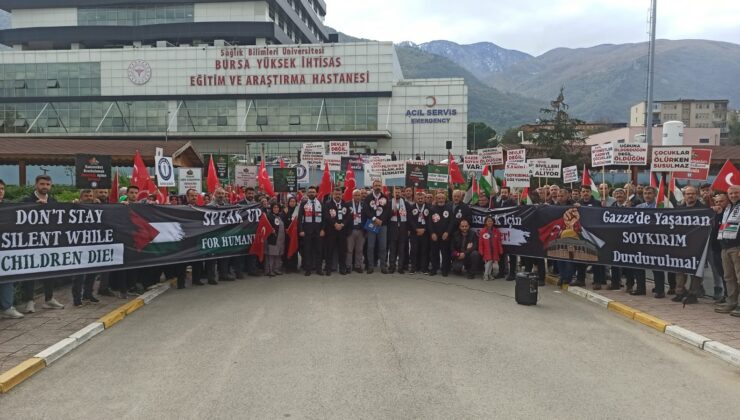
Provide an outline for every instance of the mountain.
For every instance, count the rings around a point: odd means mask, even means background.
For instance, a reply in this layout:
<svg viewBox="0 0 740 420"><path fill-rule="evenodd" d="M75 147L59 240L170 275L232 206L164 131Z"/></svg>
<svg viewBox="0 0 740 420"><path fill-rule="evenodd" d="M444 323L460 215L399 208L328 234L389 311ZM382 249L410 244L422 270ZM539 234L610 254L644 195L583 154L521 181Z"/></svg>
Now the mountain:
<svg viewBox="0 0 740 420"><path fill-rule="evenodd" d="M501 134L509 127L533 122L537 118L540 108L546 105L544 101L528 98L512 93L502 92L483 83L470 72L444 57L428 53L416 47L396 45L396 50L405 78L437 78L460 77L464 78L468 87L468 108L469 112L468 121L473 122L484 122L493 127Z"/></svg>
<svg viewBox="0 0 740 420"><path fill-rule="evenodd" d="M417 45L420 50L430 53L442 56L465 68L478 78L485 79L489 77L493 74L501 72L512 65L516 64L527 59L534 58L530 55L516 50L509 50L489 42L483 42L467 45L461 45L453 42L442 40L438 40ZM409 46L415 46L411 43L408 43Z"/></svg>
<svg viewBox="0 0 740 420"><path fill-rule="evenodd" d="M447 48L434 48L434 53L454 61L472 73L477 74L485 84L505 92L511 92L543 101L550 101L556 97L561 87L565 87L566 102L570 105L570 115L589 121L624 122L628 120L630 106L645 99L647 74L647 43L613 45L609 44L577 49L557 48L537 57L526 57L487 71L481 63L498 61L499 53L493 48L489 56L465 57L459 53L480 44L455 47L454 42ZM728 99L736 108L740 102L740 45L709 40L659 40L656 44L655 98L660 101L682 98L709 99ZM422 44L416 47L422 49Z"/></svg>

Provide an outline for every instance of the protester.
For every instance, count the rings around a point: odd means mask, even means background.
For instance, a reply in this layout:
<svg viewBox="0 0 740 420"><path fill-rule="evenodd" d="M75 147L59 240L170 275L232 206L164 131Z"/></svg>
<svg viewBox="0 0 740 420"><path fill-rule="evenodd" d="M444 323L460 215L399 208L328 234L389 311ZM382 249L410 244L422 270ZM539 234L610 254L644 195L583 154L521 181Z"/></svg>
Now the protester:
<svg viewBox="0 0 740 420"><path fill-rule="evenodd" d="M716 206L715 211L722 214L721 224L718 236L722 250L721 254L723 267L725 276L725 282L727 293L726 302L718 306L714 311L718 313L729 314L736 317L740 317L740 308L738 308L738 282L740 278L740 238L738 238L738 230L740 227L740 186L733 185L729 187L727 195L729 203L724 210Z"/></svg>
<svg viewBox="0 0 740 420"><path fill-rule="evenodd" d="M429 262L429 232L428 228L430 211L429 206L426 201L426 196L432 194L426 194L420 191L417 194L416 202L412 207L411 213L413 220L413 228L410 233L410 274L416 274L417 272L425 274L429 274L428 268Z"/></svg>
<svg viewBox="0 0 740 420"><path fill-rule="evenodd" d="M324 212L323 216L325 237L324 241L325 247L324 259L325 261L324 274L330 276L334 268L334 262L336 258L339 274L343 275L347 274L346 261L346 236L347 234L346 225L348 210L348 206L342 202L342 188L334 188L331 199L324 204Z"/></svg>
<svg viewBox="0 0 740 420"><path fill-rule="evenodd" d="M207 275L209 282L222 281L236 281L236 276L230 272L230 266L232 266L239 263L238 257L228 258L220 258L216 260L210 260L206 262ZM211 202L206 205L207 207L216 208L227 207L231 205L227 200L227 193L225 189L221 188L217 188L213 194Z"/></svg>
<svg viewBox="0 0 740 420"><path fill-rule="evenodd" d="M283 219L285 223L286 229L291 225L293 218L297 218L298 201L296 197L289 194L287 204L284 208L283 213ZM298 271L298 252L294 253L292 256L288 257L288 249L290 242L286 240L286 248L284 254L284 268L286 272L293 273ZM248 263L246 267L250 267ZM299 248L300 250L300 243Z"/></svg>
<svg viewBox="0 0 740 420"><path fill-rule="evenodd" d="M81 307L84 301L95 304L99 303L99 300L93 296L93 290L95 275L93 274L80 274L72 276L73 282L72 292L73 300L73 305L76 307ZM95 198L92 190L88 189L84 189L80 191L79 200L79 204L95 204L96 199Z"/></svg>
<svg viewBox="0 0 740 420"><path fill-rule="evenodd" d="M367 196L364 204L365 217L373 226L368 230L367 237L367 270L368 274L373 274L376 263L376 256L380 263L381 272L385 274L389 273L386 267L388 229L388 221L390 217L390 200L382 193L382 183L378 180L372 182L372 193Z"/></svg>
<svg viewBox="0 0 740 420"><path fill-rule="evenodd" d="M267 238L267 245L265 253L265 274L269 277L273 277L277 275L282 275L283 254L285 251L286 234L285 233L285 221L282 210L282 206L274 200L270 205L271 211L266 214L274 232Z"/></svg>
<svg viewBox="0 0 740 420"><path fill-rule="evenodd" d="M484 222L484 226L479 233L478 251L484 263L484 272L483 279L486 281L491 281L495 278L500 278L504 277L494 277L492 273L493 269L493 262L499 262L503 252L502 238L500 231L495 227L494 220L491 216L487 216ZM499 264L499 274L501 274L502 268Z"/></svg>
<svg viewBox="0 0 740 420"><path fill-rule="evenodd" d="M676 273L676 286L675 291L676 295L671 300L674 302L683 302L684 305L689 304L697 304L701 286L702 286L702 278L690 275L691 283L690 289L686 290L687 275L683 273ZM677 206L680 208L698 208L703 206L698 200L698 190L693 186L689 185L683 190L684 199L683 203Z"/></svg>
<svg viewBox="0 0 740 420"><path fill-rule="evenodd" d="M463 270L467 275L467 279L472 279L481 272L482 259L478 249L479 243L478 236L474 231L470 229L470 222L463 218L459 223L459 229L454 232L452 242L452 271L458 274L463 274Z"/></svg>
<svg viewBox="0 0 740 420"><path fill-rule="evenodd" d="M714 299L716 303L725 303L726 290L722 260L722 250L720 241L718 237L724 209L729 205L729 200L726 193L716 195L713 199L714 203L712 208L719 213L715 217L715 222L710 237L710 244L711 250L708 261L710 267L712 271L714 282Z"/></svg>
<svg viewBox="0 0 740 420"><path fill-rule="evenodd" d="M366 220L364 214L364 204L362 200L362 191L355 189L352 195L352 201L348 203L348 217L351 221L351 228L347 235L346 242L347 240L345 266L348 272L353 266L355 272L362 273L365 238L365 227Z"/></svg>
<svg viewBox="0 0 740 420"><path fill-rule="evenodd" d="M0 283L0 315L2 318L17 319L23 318L25 316L14 307L15 287L15 283L7 283ZM6 186L5 182L0 178L0 206L4 203L5 190Z"/></svg>
<svg viewBox="0 0 740 420"><path fill-rule="evenodd" d="M440 269L444 277L448 276L450 269L450 257L451 253L450 246L450 237L453 230L454 222L452 211L452 206L447 203L446 194L437 192L435 205L430 208L430 235L431 243L430 247L431 255L431 267L430 276L436 275Z"/></svg>
<svg viewBox="0 0 740 420"><path fill-rule="evenodd" d="M390 204L391 211L391 215L388 222L388 237L389 259L388 270L391 274L395 272L398 267L398 274L404 274L406 269L405 262L408 251L409 237L409 231L413 229L413 218L409 217L412 213L410 204L401 196L401 188L394 188L393 197Z"/></svg>
<svg viewBox="0 0 740 420"><path fill-rule="evenodd" d="M602 207L600 202L593 197L591 187L587 185L582 185L580 192L580 200L574 205L581 207ZM592 265L593 277L593 290L601 290L602 286L606 284L605 266L601 265ZM576 279L571 285L580 286L585 286L585 280L586 276L587 264L575 263Z"/></svg>
<svg viewBox="0 0 740 420"><path fill-rule="evenodd" d="M303 240L303 265L306 276L310 276L314 272L319 275L322 275L321 262L321 254L325 232L323 228L323 208L321 202L316 197L317 190L314 186L307 189L307 197L301 204L299 208L298 221L298 227L299 235Z"/></svg>

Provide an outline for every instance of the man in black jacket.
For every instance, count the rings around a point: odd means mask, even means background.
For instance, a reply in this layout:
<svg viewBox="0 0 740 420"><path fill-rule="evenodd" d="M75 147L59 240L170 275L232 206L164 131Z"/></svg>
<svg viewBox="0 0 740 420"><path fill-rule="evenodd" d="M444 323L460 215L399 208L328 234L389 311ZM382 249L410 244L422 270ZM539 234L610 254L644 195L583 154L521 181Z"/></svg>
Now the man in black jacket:
<svg viewBox="0 0 740 420"><path fill-rule="evenodd" d="M429 241L429 231L428 226L429 224L430 206L425 203L425 193L420 191L416 193L416 202L412 205L411 212L410 252L410 273L421 272L428 275Z"/></svg>
<svg viewBox="0 0 740 420"><path fill-rule="evenodd" d="M31 195L23 199L22 202L27 203L34 203L45 204L57 202L50 193L52 186L52 180L50 176L46 175L38 175L35 180L34 190ZM42 307L46 309L63 309L64 305L57 301L53 296L55 282L54 279L47 279L42 281L44 290L45 302ZM22 283L22 301L26 302L25 313L35 313L34 292L35 281L31 280Z"/></svg>
<svg viewBox="0 0 740 420"><path fill-rule="evenodd" d="M305 275L309 277L314 270L318 275L322 275L321 266L321 253L325 232L323 228L323 215L322 204L316 197L316 187L309 187L307 191L307 198L303 200L300 205L298 217L298 227L299 235L303 240L303 252Z"/></svg>
<svg viewBox="0 0 740 420"><path fill-rule="evenodd" d="M374 180L371 193L365 198L364 204L365 218L375 226L375 231L369 230L367 236L367 264L368 266L367 273L371 275L374 271L376 255L380 261L380 266L382 274L387 274L386 262L387 250L388 224L390 216L390 200L382 193L382 183L378 180Z"/></svg>
<svg viewBox="0 0 740 420"><path fill-rule="evenodd" d="M601 203L593 197L591 187L588 185L581 185L581 200L575 204L581 207L601 207ZM601 290L602 286L606 284L605 266L601 265L592 265L593 277L593 290ZM585 286L585 283L587 264L576 264L576 281L570 285Z"/></svg>
<svg viewBox="0 0 740 420"><path fill-rule="evenodd" d="M451 253L450 242L454 224L454 217L452 214L452 206L446 202L446 195L442 192L436 194L436 201L434 206L430 210L430 220L431 260L432 270L429 275L435 276L439 270L441 261L441 267L442 275L446 277L449 274Z"/></svg>
<svg viewBox="0 0 740 420"><path fill-rule="evenodd" d="M324 214L325 248L324 261L325 259L324 273L329 277L333 269L333 263L334 257L336 254L338 265L338 270L341 275L347 274L346 259L346 236L349 217L348 205L342 202L342 192L341 188L334 188L331 199L324 204Z"/></svg>
<svg viewBox="0 0 740 420"><path fill-rule="evenodd" d="M404 266L408 248L408 237L410 228L411 216L411 206L401 195L401 187L394 188L393 197L390 202L391 214L388 225L389 263L389 273L395 273L397 266L399 274L404 274L406 267Z"/></svg>
<svg viewBox="0 0 740 420"><path fill-rule="evenodd" d="M457 274L462 274L464 268L467 274L468 279L473 279L475 275L480 273L482 264L482 259L478 249L478 237L476 233L470 229L470 223L463 219L459 225L459 230L454 233L452 243L452 270Z"/></svg>
<svg viewBox="0 0 740 420"><path fill-rule="evenodd" d="M456 190L453 194L452 211L453 216L454 220L453 225L454 225L451 232L458 230L459 225L462 220L466 220L470 223L472 223L472 211L468 205L463 202L464 192L460 190Z"/></svg>

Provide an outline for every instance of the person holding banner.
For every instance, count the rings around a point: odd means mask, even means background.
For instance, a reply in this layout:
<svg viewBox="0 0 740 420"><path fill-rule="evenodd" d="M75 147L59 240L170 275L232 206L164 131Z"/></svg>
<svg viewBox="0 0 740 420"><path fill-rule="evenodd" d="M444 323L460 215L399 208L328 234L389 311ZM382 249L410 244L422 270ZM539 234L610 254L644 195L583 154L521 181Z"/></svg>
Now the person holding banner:
<svg viewBox="0 0 740 420"><path fill-rule="evenodd" d="M15 283L0 283L0 317L11 319L19 319L25 316L14 307ZM0 206L4 201L6 183L0 178Z"/></svg>
<svg viewBox="0 0 740 420"><path fill-rule="evenodd" d="M373 274L377 256L380 262L380 266L382 274L388 274L386 263L387 251L388 225L388 221L390 217L390 203L387 197L383 193L383 187L381 181L375 180L372 184L372 193L367 195L364 208L366 221L367 239L367 274Z"/></svg>
<svg viewBox="0 0 740 420"><path fill-rule="evenodd" d="M325 203L324 213L323 217L325 222L324 229L326 233L325 239L324 270L325 275L330 276L333 269L333 265L334 257L336 256L339 274L344 276L348 272L346 264L346 236L347 232L346 228L349 215L348 205L342 202L342 189L337 187L333 191L331 199Z"/></svg>
<svg viewBox="0 0 740 420"><path fill-rule="evenodd" d="M576 206L591 207L602 207L600 202L593 197L591 187L588 185L581 185L580 200L575 204ZM593 277L593 290L601 290L602 286L606 284L605 266L601 265L592 265ZM587 264L575 264L576 274L576 281L570 285L577 286L585 286L585 283Z"/></svg>
<svg viewBox="0 0 740 420"><path fill-rule="evenodd" d="M406 269L405 262L408 249L409 231L412 227L410 222L413 218L408 216L412 214L411 206L401 195L401 187L395 187L393 193L393 197L390 204L391 214L388 225L389 261L389 271L392 275L398 266L398 274L404 274Z"/></svg>
<svg viewBox="0 0 740 420"><path fill-rule="evenodd" d="M284 209L283 214L283 218L286 228L290 226L293 218L297 216L297 210L298 202L295 196L291 194L288 197L287 204ZM284 254L284 267L287 273L298 272L298 252L294 253L291 257L287 257L290 244L290 241L286 241L286 246Z"/></svg>
<svg viewBox="0 0 740 420"><path fill-rule="evenodd" d="M318 275L322 275L321 266L321 254L325 232L323 228L323 218L322 203L316 198L317 192L316 187L309 187L307 191L307 197L301 204L299 208L298 221L298 226L299 236L303 241L303 265L305 272L305 276L310 276L313 270Z"/></svg>
<svg viewBox="0 0 740 420"><path fill-rule="evenodd" d="M697 304L701 286L702 286L702 278L691 275L691 285L689 290L686 289L686 283L688 279L688 275L683 273L676 273L676 294L671 300L674 302L681 302L685 304ZM689 185L683 190L684 201L676 207L681 208L698 208L703 206L698 200L698 192L696 187Z"/></svg>
<svg viewBox="0 0 740 420"><path fill-rule="evenodd" d="M204 261L194 261L188 264L191 266L191 277L193 286L204 286L202 280L204 272ZM197 207L199 194L196 190L191 188L186 191L186 201L188 206L193 207ZM209 281L209 284L217 284L214 279L213 283Z"/></svg>
<svg viewBox="0 0 740 420"><path fill-rule="evenodd" d="M452 206L447 202L445 193L439 192L436 196L436 203L430 210L430 214L431 264L432 268L430 274L431 276L435 276L440 269L440 262L443 277L447 277L450 270L450 259L451 255L450 242L454 227L454 217L452 213Z"/></svg>
<svg viewBox="0 0 740 420"><path fill-rule="evenodd" d="M611 283L609 290L621 290L621 278L623 274L626 279L626 290L628 291L632 289L635 281L635 270L628 268L614 266L610 267ZM614 201L609 207L622 208L627 208L632 206L632 202L628 200L627 191L621 188L616 188L613 193L614 197Z"/></svg>
<svg viewBox="0 0 740 420"><path fill-rule="evenodd" d="M644 202L638 205L636 208L658 208L656 199L657 197L657 192L655 188L651 186L647 186L642 189L642 194ZM654 297L658 299L665 297L665 272L652 269L654 278ZM636 291L630 292L631 295L646 295L645 274L645 270L635 270L637 273L636 279L637 285Z"/></svg>

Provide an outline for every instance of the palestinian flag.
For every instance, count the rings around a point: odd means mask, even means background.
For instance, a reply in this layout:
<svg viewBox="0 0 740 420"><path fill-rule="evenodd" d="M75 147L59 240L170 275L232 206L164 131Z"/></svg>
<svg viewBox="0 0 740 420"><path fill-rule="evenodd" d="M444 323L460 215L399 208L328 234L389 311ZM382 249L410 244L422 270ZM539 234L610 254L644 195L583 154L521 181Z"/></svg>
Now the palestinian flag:
<svg viewBox="0 0 740 420"><path fill-rule="evenodd" d="M479 182L479 186L480 190L486 193L489 198L493 195L498 194L498 186L495 177L493 177L492 171L489 171L489 167L490 166L486 165L480 178Z"/></svg>
<svg viewBox="0 0 740 420"><path fill-rule="evenodd" d="M673 208L673 205L670 200L666 193L666 186L663 177L661 177L660 180L657 197L656 198L656 206L659 208Z"/></svg>
<svg viewBox="0 0 740 420"><path fill-rule="evenodd" d="M134 212L130 212L130 216L131 220L136 229L133 235L134 242L134 246L138 251L156 253L164 253L177 249L179 243L185 237L185 233L180 223L174 222L150 222L145 219Z"/></svg>
<svg viewBox="0 0 740 420"><path fill-rule="evenodd" d="M593 198L600 201L601 199L600 193L597 185L594 183L586 166L584 165L583 177L582 186L589 186L591 190Z"/></svg>
<svg viewBox="0 0 740 420"><path fill-rule="evenodd" d="M529 188L525 187L522 192L520 198L520 202L527 205L531 205L534 203L533 202L529 195Z"/></svg>
<svg viewBox="0 0 740 420"><path fill-rule="evenodd" d="M480 189L476 180L476 176L472 176L471 186L466 193L463 201L468 204L476 205L478 202L480 194Z"/></svg>

